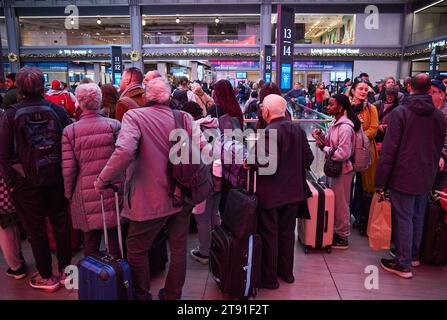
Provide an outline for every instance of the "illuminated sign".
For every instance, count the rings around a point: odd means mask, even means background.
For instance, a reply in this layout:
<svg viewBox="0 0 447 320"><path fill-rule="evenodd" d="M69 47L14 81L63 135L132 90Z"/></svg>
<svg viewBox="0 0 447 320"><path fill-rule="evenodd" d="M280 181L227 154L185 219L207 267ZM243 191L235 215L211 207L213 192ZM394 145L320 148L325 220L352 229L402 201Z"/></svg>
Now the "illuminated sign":
<svg viewBox="0 0 447 320"><path fill-rule="evenodd" d="M291 77L293 73L292 69L293 67L294 46L295 38L295 11L293 7L289 7L278 4L277 7L277 14L278 18L277 25L277 31L276 55L277 63L280 67L279 70L280 72L276 74L276 83L281 83L280 89L283 91L289 91L292 87L292 82Z"/></svg>
<svg viewBox="0 0 447 320"><path fill-rule="evenodd" d="M59 50L59 54L72 55L84 55L91 54L93 51L91 49L87 50L75 50L65 49L63 50Z"/></svg>
<svg viewBox="0 0 447 320"><path fill-rule="evenodd" d="M447 40L443 39L445 40L441 40L436 42L431 42L428 46L429 49L431 49L435 47L441 47L446 45L447 41Z"/></svg>
<svg viewBox="0 0 447 320"><path fill-rule="evenodd" d="M186 53L193 54L210 54L217 53L220 51L216 48L212 49L200 49L191 48L187 49L183 49L183 53L188 54Z"/></svg>
<svg viewBox="0 0 447 320"><path fill-rule="evenodd" d="M360 54L360 49L358 48L337 48L333 49L327 48L311 48L311 54L315 55L330 54Z"/></svg>

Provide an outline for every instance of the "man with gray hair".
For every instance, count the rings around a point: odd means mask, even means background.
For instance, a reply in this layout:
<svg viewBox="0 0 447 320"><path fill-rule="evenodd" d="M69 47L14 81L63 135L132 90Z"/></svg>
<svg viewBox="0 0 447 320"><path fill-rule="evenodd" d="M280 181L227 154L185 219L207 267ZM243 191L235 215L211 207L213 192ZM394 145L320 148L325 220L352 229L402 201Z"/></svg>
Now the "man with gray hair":
<svg viewBox="0 0 447 320"><path fill-rule="evenodd" d="M102 211L98 196L92 187L95 180L105 165L115 149L115 144L120 128L120 122L103 116L98 112L101 106L102 94L101 89L94 83L80 84L76 89L76 97L82 112L80 120L66 127L63 132L62 143L62 166L64 181L65 197L70 201L72 222L74 229L83 231L84 247L84 255L87 256L99 252L103 227ZM105 213L105 219L108 230L109 249L111 254L116 257L120 256L115 208L114 195L110 189L103 193ZM113 184L119 187L120 193L122 193L122 180L119 176Z"/></svg>
<svg viewBox="0 0 447 320"><path fill-rule="evenodd" d="M172 130L176 129L173 111L169 108L170 94L170 87L164 79L157 78L150 81L145 88L144 107L130 110L123 117L122 128L116 143L116 149L95 182L96 192L101 192L127 169L127 180L125 190L125 205L123 216L130 220L127 242L127 257L131 267L134 298L140 300L151 299L150 288L150 280L148 252L151 248L155 238L166 224L170 247L170 265L164 288L160 290L159 295L160 299L180 299L186 274L187 240L190 216L193 206L185 202L182 206L175 202L171 193L170 182L171 178L167 168L171 143L168 138ZM190 115L182 112L185 131L192 130L193 120Z"/></svg>
<svg viewBox="0 0 447 320"><path fill-rule="evenodd" d="M163 76L156 70L150 70L152 71L148 71L145 76L143 82L145 88L149 82L150 81L157 78L161 78Z"/></svg>
<svg viewBox="0 0 447 320"><path fill-rule="evenodd" d="M269 162L261 166L259 159L257 167L276 166L271 161L276 161L277 171L270 175L258 175L257 191L259 206L258 230L262 240L262 284L264 288L275 289L279 288L278 276L284 281L288 283L294 282L293 269L294 255L295 229L297 214L302 218L311 218L304 212L300 212L300 203L307 200L309 193L306 182L306 169L310 167L314 158L303 129L286 118L285 114L287 103L285 99L278 95L272 94L265 97L261 106L262 116L268 124L265 130L265 152L259 152L265 155ZM269 145L270 141L269 135L276 134L276 147Z"/></svg>

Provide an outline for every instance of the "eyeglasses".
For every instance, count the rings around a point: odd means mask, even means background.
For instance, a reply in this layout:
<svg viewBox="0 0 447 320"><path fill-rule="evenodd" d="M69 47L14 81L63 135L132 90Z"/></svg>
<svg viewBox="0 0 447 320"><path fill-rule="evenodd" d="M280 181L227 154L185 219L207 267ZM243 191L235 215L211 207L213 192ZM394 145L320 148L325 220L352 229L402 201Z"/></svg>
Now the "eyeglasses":
<svg viewBox="0 0 447 320"><path fill-rule="evenodd" d="M368 83L368 81L360 77L356 77L358 78L355 78L354 83Z"/></svg>

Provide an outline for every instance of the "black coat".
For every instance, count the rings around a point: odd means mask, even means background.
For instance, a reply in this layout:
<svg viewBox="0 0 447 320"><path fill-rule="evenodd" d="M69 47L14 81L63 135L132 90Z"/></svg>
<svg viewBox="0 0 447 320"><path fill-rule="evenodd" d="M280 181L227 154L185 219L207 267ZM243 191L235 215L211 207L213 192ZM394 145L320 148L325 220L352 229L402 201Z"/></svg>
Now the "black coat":
<svg viewBox="0 0 447 320"><path fill-rule="evenodd" d="M425 94L409 95L403 99L402 104L392 111L383 144L376 173L376 186L380 188L389 187L398 191L412 195L421 195L432 189L437 171L446 133L446 123L443 113L434 107L431 96Z"/></svg>
<svg viewBox="0 0 447 320"><path fill-rule="evenodd" d="M314 158L304 131L299 125L293 123L285 118L274 119L266 128L265 134L266 155L275 158L271 146L268 145L269 137L271 130L276 130L277 134L277 168L275 173L271 175L264 175L258 174L257 191L260 206L265 209L270 209L279 207L285 205L299 202L305 200L309 197L309 191L306 180L306 171L312 163ZM268 165L260 165L258 158L258 167L261 170Z"/></svg>

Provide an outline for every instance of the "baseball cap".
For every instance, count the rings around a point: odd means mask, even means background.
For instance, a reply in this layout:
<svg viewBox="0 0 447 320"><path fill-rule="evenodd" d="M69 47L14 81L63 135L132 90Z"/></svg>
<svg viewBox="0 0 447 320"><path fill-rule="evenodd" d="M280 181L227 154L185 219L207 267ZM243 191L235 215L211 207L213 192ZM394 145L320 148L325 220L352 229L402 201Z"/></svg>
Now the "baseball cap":
<svg viewBox="0 0 447 320"><path fill-rule="evenodd" d="M61 89L61 82L58 80L53 80L51 83L51 88L54 90Z"/></svg>
<svg viewBox="0 0 447 320"><path fill-rule="evenodd" d="M437 87L443 92L447 91L446 90L446 87L442 81L438 80L432 80L431 83L432 86L436 86Z"/></svg>

